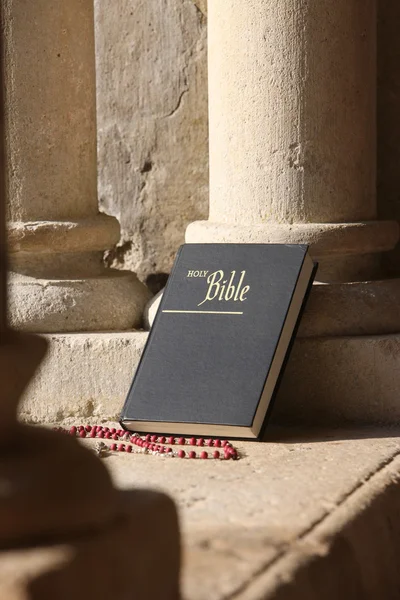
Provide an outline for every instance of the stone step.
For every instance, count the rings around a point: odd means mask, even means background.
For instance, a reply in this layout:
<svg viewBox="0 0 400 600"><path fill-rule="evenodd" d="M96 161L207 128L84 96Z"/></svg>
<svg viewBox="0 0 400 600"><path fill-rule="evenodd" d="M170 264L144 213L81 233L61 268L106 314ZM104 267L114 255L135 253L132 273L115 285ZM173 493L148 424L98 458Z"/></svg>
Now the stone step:
<svg viewBox="0 0 400 600"><path fill-rule="evenodd" d="M398 560L400 549L400 428L365 428L352 429L306 429L272 428L265 443L237 443L243 458L237 462L171 459L142 455L116 455L105 459L117 485L123 487L149 487L167 492L179 506L184 542L183 590L185 600L317 600L398 598L400 587Z"/></svg>
<svg viewBox="0 0 400 600"><path fill-rule="evenodd" d="M297 422L326 424L351 422L373 424L400 423L400 404L398 394L400 387L400 370L398 366L400 343L400 333L390 335L297 338L278 396L273 415L275 420L282 423ZM49 423L91 419L104 421L118 418L148 336L145 332L48 334L49 351L27 391L20 414L24 420L35 423Z"/></svg>

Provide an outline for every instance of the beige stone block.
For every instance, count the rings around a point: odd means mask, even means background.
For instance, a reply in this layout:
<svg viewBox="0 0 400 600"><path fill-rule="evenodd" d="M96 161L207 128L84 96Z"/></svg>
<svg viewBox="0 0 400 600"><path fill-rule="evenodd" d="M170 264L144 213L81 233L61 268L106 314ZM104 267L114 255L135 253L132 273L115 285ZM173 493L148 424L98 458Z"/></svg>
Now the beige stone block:
<svg viewBox="0 0 400 600"><path fill-rule="evenodd" d="M17 329L35 333L58 332L101 331L129 330L141 326L143 310L151 294L133 273L103 268L100 262L97 268L87 274L78 264L75 275L68 278L62 278L60 271L50 279L24 274L11 273L9 279L10 288L9 297L10 324Z"/></svg>
<svg viewBox="0 0 400 600"><path fill-rule="evenodd" d="M351 422L360 423L379 423L400 424L400 404L398 392L400 385L399 355L400 347L400 335L394 334L385 336L357 336L309 338L298 339L295 343L276 401L273 418L281 423L296 422L326 424Z"/></svg>
<svg viewBox="0 0 400 600"><path fill-rule="evenodd" d="M400 335L393 334L384 336L372 335L298 338L295 343L274 408L273 419L282 423L295 422L326 424L348 422L359 423L400 423L400 404L398 398L400 383L400 371L398 367ZM49 342L48 354L26 392L20 411L21 418L29 422L74 422L82 420L91 422L118 419L148 335L144 332L113 334L69 334L44 336Z"/></svg>
<svg viewBox="0 0 400 600"><path fill-rule="evenodd" d="M68 334L43 336L48 340L49 346L48 352L36 376L32 381L24 396L20 411L22 419L34 423L56 423L81 420L103 421L107 419L118 419L148 335L142 331L104 334Z"/></svg>
<svg viewBox="0 0 400 600"><path fill-rule="evenodd" d="M117 216L122 226L121 243L108 256L109 263L117 267L125 266L138 273L143 280L149 273L169 272L178 247L184 240L184 231L190 220L206 218L208 211L208 124L206 22L201 10L197 10L193 0L118 0L96 0L96 17L99 175L100 203L107 213Z"/></svg>

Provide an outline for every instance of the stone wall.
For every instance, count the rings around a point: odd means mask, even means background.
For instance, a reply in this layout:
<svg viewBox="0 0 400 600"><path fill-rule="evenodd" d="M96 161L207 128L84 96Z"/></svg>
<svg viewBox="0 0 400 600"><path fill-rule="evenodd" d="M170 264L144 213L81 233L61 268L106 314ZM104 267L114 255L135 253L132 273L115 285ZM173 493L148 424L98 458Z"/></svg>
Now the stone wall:
<svg viewBox="0 0 400 600"><path fill-rule="evenodd" d="M98 91L99 195L102 210L118 218L122 226L122 241L108 256L108 264L133 269L143 280L149 274L169 271L177 248L183 241L187 224L196 219L206 218L208 213L208 159L206 25L203 0L122 0L95 0L96 18Z"/></svg>
<svg viewBox="0 0 400 600"><path fill-rule="evenodd" d="M102 209L120 220L122 227L122 241L108 256L108 264L133 269L143 279L150 274L169 271L177 247L183 242L185 229L189 222L207 217L208 203L207 84L206 29L206 0L95 0L96 13L98 90L99 169L99 195ZM380 217L400 219L400 118L398 109L400 101L400 5L397 0L379 0L379 33L378 148L378 196ZM400 249L389 254L386 262L391 272L400 270Z"/></svg>

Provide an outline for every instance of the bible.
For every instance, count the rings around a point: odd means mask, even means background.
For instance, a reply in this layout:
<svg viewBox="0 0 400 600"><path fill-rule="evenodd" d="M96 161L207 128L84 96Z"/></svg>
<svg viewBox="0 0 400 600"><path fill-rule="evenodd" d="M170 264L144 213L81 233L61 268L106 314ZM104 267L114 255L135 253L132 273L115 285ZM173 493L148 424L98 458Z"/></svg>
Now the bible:
<svg viewBox="0 0 400 600"><path fill-rule="evenodd" d="M272 403L317 268L304 245L256 244L185 244L179 250L121 415L121 426L134 432L179 435L221 436L246 439L259 439L267 422Z"/></svg>

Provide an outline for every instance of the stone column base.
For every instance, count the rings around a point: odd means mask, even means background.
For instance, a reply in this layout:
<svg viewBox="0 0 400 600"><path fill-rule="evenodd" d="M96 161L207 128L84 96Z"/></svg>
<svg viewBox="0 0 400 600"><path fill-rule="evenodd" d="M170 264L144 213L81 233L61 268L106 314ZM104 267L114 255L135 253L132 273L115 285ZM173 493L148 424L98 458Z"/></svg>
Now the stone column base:
<svg viewBox="0 0 400 600"><path fill-rule="evenodd" d="M140 326L144 308L151 295L148 289L131 272L106 269L102 263L103 250L118 242L120 235L119 224L115 219L103 214L97 214L91 218L66 221L49 221L24 223L14 222L9 225L8 238L10 253L9 296L9 322L12 327L33 333L88 331L111 331L128 330Z"/></svg>
<svg viewBox="0 0 400 600"><path fill-rule="evenodd" d="M273 414L273 422L302 422L329 425L336 423L400 423L400 371L398 367L400 351L400 333L389 335L298 338L296 342L277 398ZM49 345L48 353L25 394L20 413L21 419L34 423L98 422L118 419L148 335L145 331L132 333L46 335Z"/></svg>
<svg viewBox="0 0 400 600"><path fill-rule="evenodd" d="M198 221L190 224L186 231L186 241L190 243L260 243L283 244L309 244L311 255L320 263L316 280L326 282L362 281L379 278L381 271L380 253L393 249L399 238L399 227L396 221L372 221L341 223L272 223L255 224L221 223L210 221Z"/></svg>
<svg viewBox="0 0 400 600"><path fill-rule="evenodd" d="M134 274L126 271L106 269L100 266L90 278L78 272L76 277L67 279L56 277L52 279L38 278L16 273L9 273L9 322L13 328L32 333L51 332L128 330L141 325L143 310L150 297L150 293Z"/></svg>

